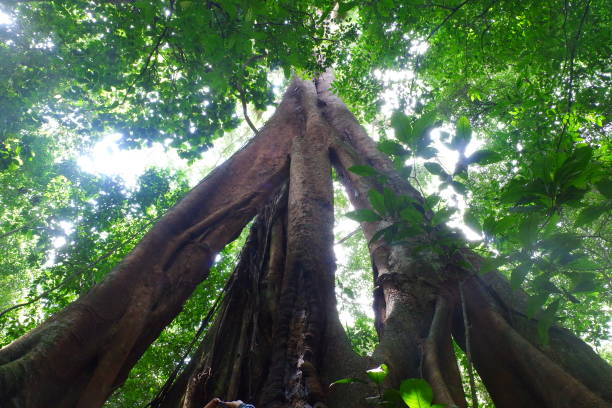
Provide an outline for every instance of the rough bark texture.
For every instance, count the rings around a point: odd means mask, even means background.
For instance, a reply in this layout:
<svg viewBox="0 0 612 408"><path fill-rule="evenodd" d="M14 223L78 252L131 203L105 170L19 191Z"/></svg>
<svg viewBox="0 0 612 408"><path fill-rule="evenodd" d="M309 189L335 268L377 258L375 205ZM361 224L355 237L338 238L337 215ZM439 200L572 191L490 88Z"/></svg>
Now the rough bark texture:
<svg viewBox="0 0 612 408"><path fill-rule="evenodd" d="M461 256L428 254L415 256L415 249L423 244L422 239L434 240L444 238L450 233L443 226L428 232L429 236L413 237L404 245L390 246L380 240L370 243L376 289L374 304L380 343L373 357L388 363L395 375L390 378L392 386L407 376L424 376L433 384L436 402L466 406L454 357L450 351L450 338L447 319L443 326L438 318L446 304L459 311L458 288L461 283L478 281L480 257L466 249L461 249ZM535 321L528 322L513 306L520 303L521 293L512 293L506 280L495 272L488 275L489 285L476 292L469 284L468 305L473 340L472 350L476 350L475 363L497 406L590 407L609 407L611 400L612 369L583 342L567 331L553 328L551 346L539 348ZM370 208L366 193L371 189L381 190L381 185L371 178L362 178L346 170L360 163L370 165L388 178L387 184L396 194L408 196L422 204L424 200L416 190L400 177L387 157L380 153L342 101L329 92L330 75L324 75L318 82L319 96L323 103L323 113L338 135L333 146L336 166L355 208ZM389 225L386 221L361 224L369 241L376 232ZM464 331L458 318L460 329L454 331L455 337L462 340ZM422 206L423 217L427 220L432 215ZM574 345L580 357L573 357L570 345ZM469 259L474 267L466 269L464 259ZM523 321L519 327L511 327L515 320ZM518 296L519 302L508 299ZM500 313L501 305L507 314ZM503 305L495 304L497 298ZM526 394L517 396L524 389Z"/></svg>
<svg viewBox="0 0 612 408"><path fill-rule="evenodd" d="M366 368L365 364L355 367L361 361L353 352L336 316L334 287L333 222L331 171L328 149L330 129L319 114L315 89L312 82L295 82L295 89L301 104L294 115L304 131L294 138L292 147L288 191L283 191L258 217L252 228L215 325L204 340L192 361L165 396L153 406L198 408L215 396L228 400L241 398L265 407L325 407L328 403L327 386L332 380ZM352 399L345 395L332 406L344 406ZM338 356L346 363L338 368ZM355 398L351 406L357 406L361 401Z"/></svg>
<svg viewBox="0 0 612 408"><path fill-rule="evenodd" d="M297 100L289 91L272 119L250 143L217 169L194 189L149 231L140 243L115 269L105 281L39 327L0 351L0 399L5 407L99 407L112 391L124 381L130 369L150 344L179 311L197 284L205 279L215 254L233 240L287 177L288 161L292 140L301 130L294 117Z"/></svg>
<svg viewBox="0 0 612 408"><path fill-rule="evenodd" d="M258 213L214 324L181 375L152 405L165 408L200 408L210 397L250 400L262 407L365 407L364 397L373 394L365 385L326 387L338 378L362 376L364 370L382 362L390 366L389 386L396 386L405 378L424 377L433 385L435 402L462 407L467 406L450 336L466 347L459 289L462 285L474 364L498 407L610 407L612 369L571 333L554 327L549 347L538 345L536 323L522 315L522 294L510 291L508 283L498 272L478 277L479 257L463 247L442 253L417 251L417 247L449 237L450 232L443 226L432 228L398 246L379 240L369 243L375 287L374 306L380 343L370 359L354 355L336 313L334 292L333 221L331 175L332 162L355 208L370 208L367 191L384 187L378 181L346 170L356 164L369 164L387 177L386 186L396 194L408 196L416 202L427 221L432 216L420 194L398 174L339 98L330 93L331 75L325 74L314 82L294 80L276 114L251 143L203 181L157 225L103 283L37 329L0 351L0 400L8 407L97 407L122 382L137 359L177 313L197 283L206 278L211 259ZM368 240L390 223L389 219L362 225Z"/></svg>

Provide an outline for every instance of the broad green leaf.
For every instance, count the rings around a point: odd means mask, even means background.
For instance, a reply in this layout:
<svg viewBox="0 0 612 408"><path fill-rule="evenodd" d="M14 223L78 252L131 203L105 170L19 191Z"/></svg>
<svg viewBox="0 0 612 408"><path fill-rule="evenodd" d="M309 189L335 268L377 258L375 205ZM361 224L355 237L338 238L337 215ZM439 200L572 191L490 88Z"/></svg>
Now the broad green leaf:
<svg viewBox="0 0 612 408"><path fill-rule="evenodd" d="M472 131L469 119L463 115L457 120L456 125L456 129L455 136L452 143L454 148L460 151L460 152L464 152L471 139Z"/></svg>
<svg viewBox="0 0 612 408"><path fill-rule="evenodd" d="M429 408L433 399L433 392L431 387L425 380L418 378L403 380L400 386L400 393L403 400L410 408Z"/></svg>
<svg viewBox="0 0 612 408"><path fill-rule="evenodd" d="M360 176L366 177L371 176L375 176L380 175L378 171L372 167L367 165L356 165L349 168L347 169L350 171Z"/></svg>
<svg viewBox="0 0 612 408"><path fill-rule="evenodd" d="M528 263L521 263L520 265L511 270L511 279L510 279L512 290L516 290L520 289L528 273L530 268Z"/></svg>
<svg viewBox="0 0 612 408"><path fill-rule="evenodd" d="M387 376L388 374L388 366L385 364L381 364L381 365L375 368L366 371L368 378L372 381L377 384L381 384Z"/></svg>
<svg viewBox="0 0 612 408"><path fill-rule="evenodd" d="M595 292L599 286L596 280L596 274L592 273L574 273L569 277L572 281L572 285L570 290L572 293L591 292Z"/></svg>
<svg viewBox="0 0 612 408"><path fill-rule="evenodd" d="M400 212L400 217L404 220L408 222L409 224L414 226L422 224L424 215L413 206L409 206L405 208Z"/></svg>
<svg viewBox="0 0 612 408"><path fill-rule="evenodd" d="M460 182L452 180L451 183L450 183L457 192L463 195L465 195L467 192L468 191L467 186Z"/></svg>
<svg viewBox="0 0 612 408"><path fill-rule="evenodd" d="M382 152L388 155L393 156L393 155L398 156L402 156L408 154L409 152L405 150L403 146L397 142L392 140L383 140L378 143L378 149Z"/></svg>
<svg viewBox="0 0 612 408"><path fill-rule="evenodd" d="M527 304L527 316L532 319L541 309L541 308L549 297L550 295L547 293L540 293L540 294L529 296Z"/></svg>
<svg viewBox="0 0 612 408"><path fill-rule="evenodd" d="M431 195L426 198L426 202L429 208L432 209L440 202L441 198L439 195L435 194Z"/></svg>
<svg viewBox="0 0 612 408"><path fill-rule="evenodd" d="M394 224L392 225L384 228L376 232L372 237L369 242L369 243L373 243L379 240L384 237L386 239L385 240L389 241L397 228L398 227Z"/></svg>
<svg viewBox="0 0 612 408"><path fill-rule="evenodd" d="M383 190L384 201L384 205L388 214L394 214L398 209L399 199L395 192L386 186Z"/></svg>
<svg viewBox="0 0 612 408"><path fill-rule="evenodd" d="M359 210L352 211L345 214L348 217L356 221L363 222L373 222L380 221L381 217L373 211L368 209L357 209Z"/></svg>
<svg viewBox="0 0 612 408"><path fill-rule="evenodd" d="M395 408L399 406L404 405L403 402L401 395L399 391L395 389L390 388L386 390L385 390L383 394L383 401L387 404L384 406Z"/></svg>
<svg viewBox="0 0 612 408"><path fill-rule="evenodd" d="M471 155L467 160L467 164L474 164L485 165L494 163L498 162L502 160L502 156L498 153L490 150L478 150Z"/></svg>
<svg viewBox="0 0 612 408"><path fill-rule="evenodd" d="M416 145L419 147L418 151L422 152L430 142L429 133L434 124L436 119L436 115L435 111L431 111L426 113L415 121L413 125L413 138L417 141Z"/></svg>
<svg viewBox="0 0 612 408"><path fill-rule="evenodd" d="M476 232L480 232L482 229L482 227L480 223L473 210L468 208L465 212L463 217L465 224Z"/></svg>
<svg viewBox="0 0 612 408"><path fill-rule="evenodd" d="M612 179L605 179L599 181L595 183L595 185L599 192L603 195L608 199L612 199Z"/></svg>
<svg viewBox="0 0 612 408"><path fill-rule="evenodd" d="M394 129L396 138L401 141L409 145L412 143L413 136L412 133L412 127L410 118L401 111L395 111L391 117L391 125Z"/></svg>
<svg viewBox="0 0 612 408"><path fill-rule="evenodd" d="M424 162L424 167L431 173L435 175L442 176L445 178L449 176L447 174L443 169L440 164L433 162L426 162L425 164Z"/></svg>
<svg viewBox="0 0 612 408"><path fill-rule="evenodd" d="M361 379L357 378L344 378L333 382L328 386L330 387L340 384L360 383L362 383L366 384L367 382Z"/></svg>
<svg viewBox="0 0 612 408"><path fill-rule="evenodd" d="M370 189L368 193L368 197L371 204L374 209L375 210L380 214L384 214L388 213L387 209L385 207L385 202L383 194L374 189Z"/></svg>
<svg viewBox="0 0 612 408"><path fill-rule="evenodd" d="M561 300L557 299L550 304L540 316L538 320L538 331L540 340L542 344L547 345L549 342L549 330L552 325L554 321L557 310L559 306L560 301Z"/></svg>
<svg viewBox="0 0 612 408"><path fill-rule="evenodd" d="M539 227L539 218L533 215L529 215L528 217L524 218L519 227L518 237L521 243L525 247L531 247L537 238Z"/></svg>
<svg viewBox="0 0 612 408"><path fill-rule="evenodd" d="M418 150L417 155L425 159L429 159L434 158L438 154L438 150L433 147L429 146L423 148Z"/></svg>
<svg viewBox="0 0 612 408"><path fill-rule="evenodd" d="M487 273L495 270L502 265L504 265L507 261L508 260L504 257L496 257L498 258L485 257L482 264L480 267L479 272L481 274L485 274Z"/></svg>
<svg viewBox="0 0 612 408"><path fill-rule="evenodd" d="M444 223L448 221L453 213L457 211L457 209L455 208L445 208L435 213L432 219L432 224L434 227Z"/></svg>
<svg viewBox="0 0 612 408"><path fill-rule="evenodd" d="M582 210L579 215L575 222L575 226L581 226L586 225L591 223L608 211L608 206L604 204L602 205L596 205L587 207Z"/></svg>

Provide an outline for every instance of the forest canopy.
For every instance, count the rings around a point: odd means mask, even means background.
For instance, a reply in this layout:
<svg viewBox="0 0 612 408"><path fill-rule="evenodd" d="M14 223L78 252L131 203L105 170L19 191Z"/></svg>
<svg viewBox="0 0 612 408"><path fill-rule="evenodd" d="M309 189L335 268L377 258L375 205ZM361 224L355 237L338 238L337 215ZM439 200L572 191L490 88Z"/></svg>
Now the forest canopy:
<svg viewBox="0 0 612 408"><path fill-rule="evenodd" d="M435 212L434 225L447 225L470 238L469 246L509 279L513 290L526 292L528 314L539 319L540 341L546 344L551 325L565 326L594 347L610 363L612 354L609 341L612 282L611 272L612 156L610 138L612 111L612 15L608 1L515 0L247 1L146 0L34 1L3 0L0 7L0 346L5 346L94 288L135 245L143 235L209 171L258 131L280 101L281 94L293 76L313 80L328 69L334 72L333 90L367 128L398 172L420 191ZM209 278L200 284L179 315L154 342L106 406L137 406L150 402L188 350L201 321L222 291L246 240L246 231L217 256ZM335 181L336 296L354 350L367 355L377 343L370 306L372 268L365 238L353 221L375 221L389 211L390 197L370 195L373 211L353 210L339 183ZM81 163L112 134L116 151L164 151L169 161L142 170L132 185L119 176L88 171ZM352 171L366 178L377 174L365 165ZM388 229L383 239L400 242L397 229ZM401 214L405 222L417 216L409 211Z"/></svg>

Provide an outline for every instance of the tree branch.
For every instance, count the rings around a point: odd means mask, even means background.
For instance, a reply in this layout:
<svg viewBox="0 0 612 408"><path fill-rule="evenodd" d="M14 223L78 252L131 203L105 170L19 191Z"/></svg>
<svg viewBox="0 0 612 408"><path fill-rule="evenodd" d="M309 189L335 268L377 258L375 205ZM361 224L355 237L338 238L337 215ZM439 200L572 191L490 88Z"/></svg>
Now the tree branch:
<svg viewBox="0 0 612 408"><path fill-rule="evenodd" d="M430 39L433 35L435 35L440 28L458 11L466 4L471 0L464 0L464 1L454 8L452 10L444 19L444 20L435 27L426 38L426 41Z"/></svg>

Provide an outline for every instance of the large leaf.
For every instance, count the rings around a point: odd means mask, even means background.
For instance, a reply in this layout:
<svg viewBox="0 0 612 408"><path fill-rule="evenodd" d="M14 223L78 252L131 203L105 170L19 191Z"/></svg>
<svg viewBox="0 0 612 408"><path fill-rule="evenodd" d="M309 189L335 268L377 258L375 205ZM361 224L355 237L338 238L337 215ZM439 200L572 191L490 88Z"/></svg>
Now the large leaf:
<svg viewBox="0 0 612 408"><path fill-rule="evenodd" d="M381 217L373 211L368 209L359 209L354 211L346 213L345 215L350 218L356 221L363 222L373 222L380 221Z"/></svg>
<svg viewBox="0 0 612 408"><path fill-rule="evenodd" d="M612 199L612 179L604 179L606 180L601 180L595 183L595 185L601 194L605 196L608 199Z"/></svg>
<svg viewBox="0 0 612 408"><path fill-rule="evenodd" d="M518 236L521 243L524 247L531 247L534 243L537 238L539 229L539 218L534 215L529 215L528 217L524 218L519 227Z"/></svg>
<svg viewBox="0 0 612 408"><path fill-rule="evenodd" d="M368 196L370 203L375 210L380 214L384 214L388 213L388 212L385 207L385 202L383 194L374 189L372 189L368 192Z"/></svg>
<svg viewBox="0 0 612 408"><path fill-rule="evenodd" d="M382 152L388 155L393 156L403 156L408 154L409 152L405 150L403 146L397 142L393 140L383 140L378 143L378 149Z"/></svg>
<svg viewBox="0 0 612 408"><path fill-rule="evenodd" d="M485 165L494 163L498 162L502 160L502 156L498 153L490 150L478 150L469 157L466 162L468 164L474 164Z"/></svg>
<svg viewBox="0 0 612 408"><path fill-rule="evenodd" d="M456 125L456 129L455 136L452 142L453 147L463 153L465 150L471 139L472 131L469 119L463 115L457 120Z"/></svg>
<svg viewBox="0 0 612 408"><path fill-rule="evenodd" d="M548 306L545 310L540 316L538 322L538 332L540 340L546 346L549 342L549 330L552 325L554 321L557 310L559 306L560 301L561 300L557 299Z"/></svg>
<svg viewBox="0 0 612 408"><path fill-rule="evenodd" d="M424 167L431 173L435 175L442 176L444 178L448 177L447 173L444 170L440 164L433 162L426 162L425 164L424 162Z"/></svg>
<svg viewBox="0 0 612 408"><path fill-rule="evenodd" d="M352 377L350 378L344 378L333 382L328 386L331 387L335 385L342 384L358 383L362 383L367 384L367 382L361 379Z"/></svg>
<svg viewBox="0 0 612 408"><path fill-rule="evenodd" d="M391 117L391 125L394 129L396 138L401 141L409 145L412 143L413 136L412 131L412 127L410 118L401 111L395 111Z"/></svg>
<svg viewBox="0 0 612 408"><path fill-rule="evenodd" d="M388 366L385 364L381 364L381 365L375 368L366 371L368 378L372 381L377 384L381 384L387 376L388 374Z"/></svg>
<svg viewBox="0 0 612 408"><path fill-rule="evenodd" d="M433 399L433 392L431 387L425 380L418 378L403 380L400 386L400 393L403 401L411 408L429 408Z"/></svg>
<svg viewBox="0 0 612 408"><path fill-rule="evenodd" d="M472 229L477 232L479 232L483 229L478 219L475 214L475 212L471 209L467 209L464 214L463 218L466 225Z"/></svg>
<svg viewBox="0 0 612 408"><path fill-rule="evenodd" d="M409 206L405 208L400 212L400 217L404 220L408 222L409 224L414 226L422 224L424 215L413 206Z"/></svg>
<svg viewBox="0 0 612 408"><path fill-rule="evenodd" d="M525 279L529 271L530 267L529 263L523 263L513 269L511 273L511 279L510 279L512 290L518 290L521 286Z"/></svg>
<svg viewBox="0 0 612 408"><path fill-rule="evenodd" d="M575 222L575 226L581 226L592 223L594 221L600 216L608 211L608 206L604 204L602 205L596 205L587 207L582 210L579 215Z"/></svg>

